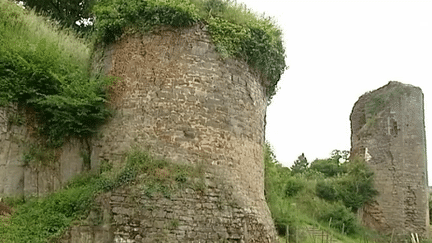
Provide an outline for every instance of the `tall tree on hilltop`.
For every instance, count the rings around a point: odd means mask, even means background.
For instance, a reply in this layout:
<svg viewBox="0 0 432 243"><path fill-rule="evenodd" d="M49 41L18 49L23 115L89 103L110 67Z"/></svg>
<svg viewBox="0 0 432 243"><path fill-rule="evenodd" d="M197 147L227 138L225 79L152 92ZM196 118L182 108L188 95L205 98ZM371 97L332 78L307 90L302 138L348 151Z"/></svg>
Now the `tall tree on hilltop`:
<svg viewBox="0 0 432 243"><path fill-rule="evenodd" d="M291 167L291 170L293 174L302 173L306 171L308 167L309 164L303 152L294 163Z"/></svg>
<svg viewBox="0 0 432 243"><path fill-rule="evenodd" d="M90 9L96 0L22 0L24 6L34 9L40 13L45 13L54 19L60 22L64 26L71 27L76 30L83 32L90 27L83 24L80 25L76 23L78 21L91 18L92 16Z"/></svg>

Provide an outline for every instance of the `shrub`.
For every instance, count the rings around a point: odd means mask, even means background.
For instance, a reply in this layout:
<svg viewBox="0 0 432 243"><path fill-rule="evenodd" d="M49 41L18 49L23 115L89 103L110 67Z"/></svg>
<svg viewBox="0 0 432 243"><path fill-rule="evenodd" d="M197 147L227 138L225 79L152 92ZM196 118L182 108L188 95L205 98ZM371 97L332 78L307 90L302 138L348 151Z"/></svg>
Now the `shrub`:
<svg viewBox="0 0 432 243"><path fill-rule="evenodd" d="M305 156L303 152L299 157L298 155L298 159L294 161L294 164L290 167L292 172L292 174L303 174L308 171L309 162L308 162L306 157Z"/></svg>
<svg viewBox="0 0 432 243"><path fill-rule="evenodd" d="M305 187L305 183L302 179L295 177L291 177L287 180L285 188L285 196L289 197L293 197Z"/></svg>
<svg viewBox="0 0 432 243"><path fill-rule="evenodd" d="M344 164L347 171L346 175L338 179L339 189L339 198L342 200L346 207L350 208L354 211L356 211L363 206L363 204L373 199L378 193L373 184L373 174L367 166L363 159L356 158L352 158L352 160Z"/></svg>
<svg viewBox="0 0 432 243"><path fill-rule="evenodd" d="M338 199L338 195L337 186L334 180L322 180L316 183L316 192L317 196L323 199L330 201L334 201Z"/></svg>
<svg viewBox="0 0 432 243"><path fill-rule="evenodd" d="M134 27L145 31L151 29L151 27L161 25L169 25L177 27L189 26L198 21L197 11L194 5L189 1L170 0L166 1L153 0L145 1L117 0L102 0L97 3L93 10L97 20L94 27L98 30L97 35L104 43L109 43L118 39L123 33L127 27Z"/></svg>
<svg viewBox="0 0 432 243"><path fill-rule="evenodd" d="M314 170L322 173L326 176L328 177L332 177L337 175L343 173L343 170L339 163L339 162L334 159L326 159L322 160L316 160L311 163L310 168L312 170Z"/></svg>
<svg viewBox="0 0 432 243"><path fill-rule="evenodd" d="M320 217L320 220L324 222L329 224L331 228L337 229L339 232L347 234L356 234L359 227L359 223L355 215L342 205L337 203L332 207L327 207L326 211L324 211Z"/></svg>

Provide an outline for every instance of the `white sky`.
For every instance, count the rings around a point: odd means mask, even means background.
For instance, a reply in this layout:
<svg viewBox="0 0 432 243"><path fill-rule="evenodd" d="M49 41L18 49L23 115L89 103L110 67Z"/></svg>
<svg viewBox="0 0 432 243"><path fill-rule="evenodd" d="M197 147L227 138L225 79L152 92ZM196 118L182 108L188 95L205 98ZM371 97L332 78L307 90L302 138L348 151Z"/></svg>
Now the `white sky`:
<svg viewBox="0 0 432 243"><path fill-rule="evenodd" d="M279 83L279 90L268 109L267 118L266 138L274 148L278 160L286 166L291 166L294 160L303 152L310 162L317 158L327 158L333 149L350 150L350 126L349 115L354 104L361 95L368 91L375 90L392 80L419 86L425 95L425 108L427 139L432 138L428 120L431 115L432 92L432 1L408 0L340 0L336 1L324 0L315 1L309 0L238 0L254 11L274 17L284 33L288 69ZM429 171L429 178L432 178L432 167ZM428 139L429 149L432 145L432 141Z"/></svg>

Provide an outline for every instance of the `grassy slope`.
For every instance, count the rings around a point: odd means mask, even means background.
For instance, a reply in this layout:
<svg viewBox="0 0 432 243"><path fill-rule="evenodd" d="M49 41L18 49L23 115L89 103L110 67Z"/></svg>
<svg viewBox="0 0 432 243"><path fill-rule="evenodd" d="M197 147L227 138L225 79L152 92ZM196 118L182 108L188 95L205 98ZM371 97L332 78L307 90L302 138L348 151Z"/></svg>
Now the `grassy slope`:
<svg viewBox="0 0 432 243"><path fill-rule="evenodd" d="M13 102L25 107L31 107L38 112L38 120L40 124L40 134L45 136L48 144L59 147L66 136L87 136L92 134L96 131L97 125L101 124L110 113L104 106L105 100L104 86L109 83L107 79L95 74L90 73L91 50L90 45L67 30L60 30L50 19L39 16L30 11L26 11L9 0L0 0L0 106Z"/></svg>
<svg viewBox="0 0 432 243"><path fill-rule="evenodd" d="M265 153L265 182L266 198L274 221L279 233L283 236L288 225L291 229L291 236L296 235L296 229L302 229L308 226L313 226L328 233L341 242L353 243L374 242L386 242L383 237L361 226L355 214L339 200L329 201L323 199L317 195L316 187L317 183L323 180L333 180L320 173L307 168L303 173L293 174L290 169L279 164L269 146L266 146ZM315 242L311 238L303 238L303 242ZM349 175L342 175L332 179L340 180ZM299 234L299 237L305 237L304 234Z"/></svg>

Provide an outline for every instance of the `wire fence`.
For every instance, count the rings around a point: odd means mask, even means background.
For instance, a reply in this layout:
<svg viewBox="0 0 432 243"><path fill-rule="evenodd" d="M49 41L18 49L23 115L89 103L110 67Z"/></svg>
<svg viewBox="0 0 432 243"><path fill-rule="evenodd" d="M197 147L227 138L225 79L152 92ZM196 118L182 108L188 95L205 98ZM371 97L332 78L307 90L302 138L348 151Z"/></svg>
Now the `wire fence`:
<svg viewBox="0 0 432 243"><path fill-rule="evenodd" d="M340 243L340 241L336 239L330 234L327 232L310 225L306 226L300 227L292 227L290 230L289 226L287 227L286 234L286 243L305 243L303 242L312 243Z"/></svg>

